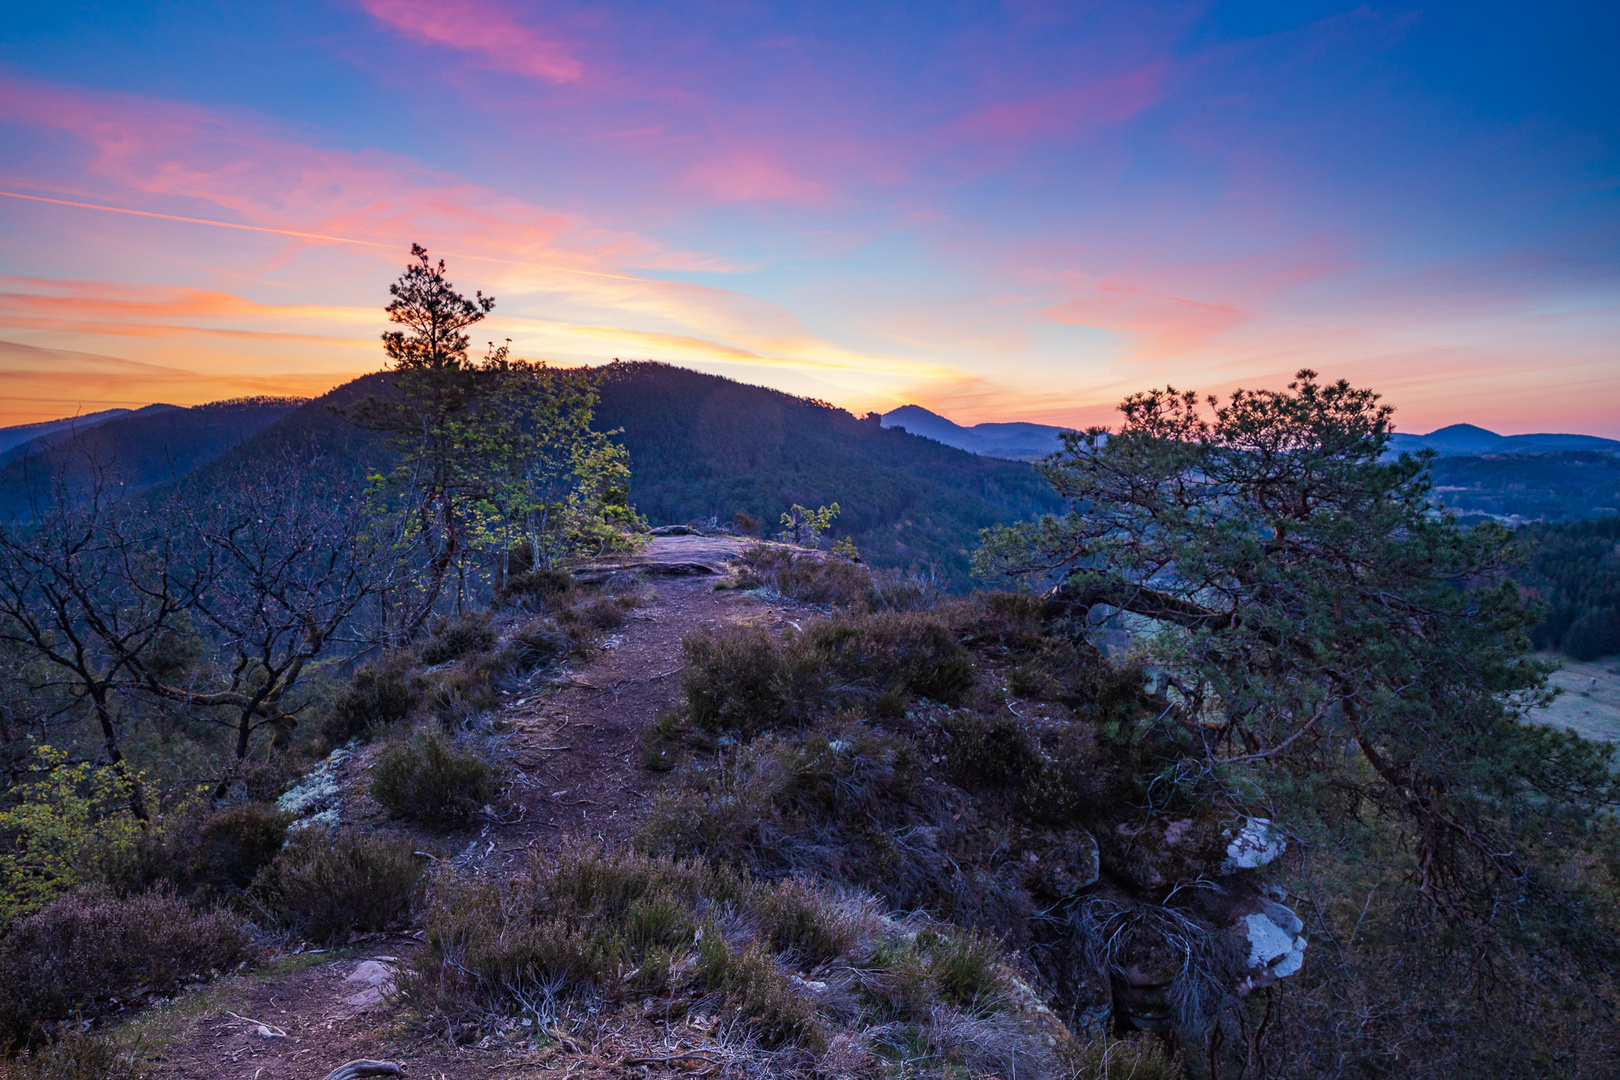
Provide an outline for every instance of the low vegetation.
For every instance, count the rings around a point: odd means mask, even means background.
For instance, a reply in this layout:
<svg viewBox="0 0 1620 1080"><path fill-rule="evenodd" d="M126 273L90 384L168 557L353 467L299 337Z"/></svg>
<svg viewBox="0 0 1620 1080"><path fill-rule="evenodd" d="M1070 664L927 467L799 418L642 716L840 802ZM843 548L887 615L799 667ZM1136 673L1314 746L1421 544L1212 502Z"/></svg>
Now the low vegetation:
<svg viewBox="0 0 1620 1080"><path fill-rule="evenodd" d="M924 1073L960 1066L975 1074L1003 1070L1037 1078L1052 1070L1056 1060L1034 1016L1029 991L1018 988L992 943L966 931L919 917L899 921L883 916L875 902L855 894L833 894L795 878L770 884L704 860L681 861L584 848L532 865L528 874L507 886L447 878L436 885L426 918L428 937L406 991L452 1035L480 1030L497 1017L525 1016L544 1039L561 1003L576 997L631 1002L657 996L663 1016L714 1011L734 1022L745 1043L756 1041L769 1049L826 1052L833 1048L848 1059Z"/></svg>
<svg viewBox="0 0 1620 1080"><path fill-rule="evenodd" d="M426 862L409 839L376 836L346 828L330 835L315 827L299 831L255 879L247 895L254 908L276 923L311 941L333 944L346 941L351 933L381 930L401 924L412 911Z"/></svg>
<svg viewBox="0 0 1620 1080"><path fill-rule="evenodd" d="M499 799L501 787L499 771L474 751L458 749L437 733L388 746L373 760L371 794L392 816L416 821L436 829L450 829L465 826L482 810Z"/></svg>
<svg viewBox="0 0 1620 1080"><path fill-rule="evenodd" d="M72 1018L96 1018L140 1003L148 995L172 994L185 984L203 981L219 971L229 970L252 956L251 938L241 917L225 910L199 910L168 891L153 891L120 898L104 888L86 887L62 897L40 911L13 924L0 944L0 1045L27 1047L48 1039L57 1023Z"/></svg>

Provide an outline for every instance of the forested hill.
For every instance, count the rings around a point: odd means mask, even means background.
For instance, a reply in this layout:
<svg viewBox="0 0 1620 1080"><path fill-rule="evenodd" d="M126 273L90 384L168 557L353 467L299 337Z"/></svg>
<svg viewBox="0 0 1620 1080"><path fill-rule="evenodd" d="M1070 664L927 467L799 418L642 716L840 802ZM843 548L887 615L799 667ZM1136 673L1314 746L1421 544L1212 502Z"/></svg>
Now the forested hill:
<svg viewBox="0 0 1620 1080"><path fill-rule="evenodd" d="M268 428L301 405L296 398L251 398L191 407L156 405L100 422L84 430L54 431L43 437L15 447L0 457L0 522L27 513L31 504L48 496L55 482L64 477L71 486L85 483L100 470L109 481L140 489L189 473Z"/></svg>
<svg viewBox="0 0 1620 1080"><path fill-rule="evenodd" d="M1059 505L1045 481L1027 464L981 457L863 420L831 405L659 363L617 363L602 370L598 427L619 428L632 460L632 502L653 521L680 522L713 516L725 521L741 510L770 526L794 502L811 507L838 502L842 511L833 535L849 535L872 563L934 570L958 586L967 582L968 558L982 527L1056 511Z"/></svg>
<svg viewBox="0 0 1620 1080"><path fill-rule="evenodd" d="M968 560L981 528L1058 510L1050 488L1029 465L974 455L863 420L827 404L663 364L617 363L600 369L601 395L595 427L614 431L631 455L633 505L655 525L716 518L728 524L740 510L772 531L782 512L795 503L813 507L837 502L842 510L830 535L850 537L873 564L933 571L953 587L968 586ZM328 406L349 404L369 393L387 392L388 376L378 373L352 382L294 411L199 474L196 483L227 475L240 455L262 457L292 449L316 465L361 481L365 469L385 469L389 463L383 437L347 425Z"/></svg>

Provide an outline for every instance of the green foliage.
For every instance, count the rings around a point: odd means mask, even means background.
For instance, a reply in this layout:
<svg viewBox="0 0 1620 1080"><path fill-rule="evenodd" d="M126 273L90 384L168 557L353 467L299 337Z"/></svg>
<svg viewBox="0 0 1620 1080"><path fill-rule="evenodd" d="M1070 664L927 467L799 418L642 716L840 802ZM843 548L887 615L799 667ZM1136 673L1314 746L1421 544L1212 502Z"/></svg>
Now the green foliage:
<svg viewBox="0 0 1620 1080"><path fill-rule="evenodd" d="M120 899L104 889L89 888L60 897L44 909L15 923L0 945L0 1045L22 1046L42 1041L53 1024L73 1016L96 1017L133 1004L143 992L172 993L182 985L233 967L250 956L250 939L239 919L223 911L199 912L169 892L152 892Z"/></svg>
<svg viewBox="0 0 1620 1080"><path fill-rule="evenodd" d="M31 914L80 883L98 853L132 846L140 834L140 824L129 812L129 780L114 768L71 762L65 752L47 745L35 746L33 776L11 790L7 806L0 810L0 931L19 918Z"/></svg>
<svg viewBox="0 0 1620 1080"><path fill-rule="evenodd" d="M372 836L346 828L331 835L315 827L297 831L276 858L257 875L249 890L249 898L273 920L313 941L335 944L344 941L351 932L383 930L409 914L425 867L408 840Z"/></svg>
<svg viewBox="0 0 1620 1080"><path fill-rule="evenodd" d="M782 514L779 523L783 528L780 539L798 546L819 547L823 533L831 527L831 521L840 514L839 505L835 502L828 506L822 506L814 510L795 503L788 511Z"/></svg>
<svg viewBox="0 0 1620 1080"><path fill-rule="evenodd" d="M430 735L384 748L372 765L371 795L395 817L412 819L437 828L454 828L466 825L483 807L498 800L501 779L497 770L472 751L459 750L439 735Z"/></svg>
<svg viewBox="0 0 1620 1080"><path fill-rule="evenodd" d="M1389 410L1371 393L1303 371L1286 391L1239 392L1205 418L1196 395L1156 390L1126 399L1122 430L1065 434L1065 451L1042 466L1049 481L1076 509L1066 517L988 532L978 562L984 572L1061 580L1057 599L1077 617L1123 610L1169 689L1166 718L1186 734L1185 754L1226 781L1226 798L1251 805L1290 793L1286 811L1302 829L1312 820L1331 830L1370 810L1409 819L1412 892L1457 918L1511 933L1492 913L1531 881L1522 834L1560 827L1575 844L1594 813L1620 799L1610 767L1614 749L1572 744L1547 757L1544 732L1518 721L1518 710L1544 699L1544 669L1525 656L1527 617L1507 573L1519 556L1506 531L1489 523L1468 529L1431 513L1425 459L1379 460L1389 437ZM1355 800L1325 794L1342 782L1359 792Z"/></svg>

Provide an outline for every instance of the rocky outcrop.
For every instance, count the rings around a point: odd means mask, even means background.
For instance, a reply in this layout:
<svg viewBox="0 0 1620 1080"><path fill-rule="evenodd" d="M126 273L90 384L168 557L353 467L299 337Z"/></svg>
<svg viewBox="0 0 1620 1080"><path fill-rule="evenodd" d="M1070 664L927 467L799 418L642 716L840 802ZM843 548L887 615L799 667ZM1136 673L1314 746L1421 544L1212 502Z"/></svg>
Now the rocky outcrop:
<svg viewBox="0 0 1620 1080"><path fill-rule="evenodd" d="M1306 945L1302 920L1282 902L1284 895L1263 885L1255 871L1276 859L1287 847L1268 819L1249 817L1222 820L1213 810L1208 815L1116 824L1101 830L1103 844L1077 829L1049 856L1030 856L1026 879L1033 894L1059 900L1065 915L1062 934L1032 953L1045 976L1071 1008L1069 1023L1079 1031L1099 1032L1110 1026L1191 1034L1207 1031L1228 1004L1302 970Z"/></svg>

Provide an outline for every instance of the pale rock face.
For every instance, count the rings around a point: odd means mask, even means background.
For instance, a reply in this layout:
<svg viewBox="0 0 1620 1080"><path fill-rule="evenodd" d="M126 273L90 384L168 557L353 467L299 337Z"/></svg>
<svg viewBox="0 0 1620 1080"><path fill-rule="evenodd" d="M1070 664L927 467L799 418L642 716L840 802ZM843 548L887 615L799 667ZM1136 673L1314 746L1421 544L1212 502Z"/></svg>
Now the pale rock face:
<svg viewBox="0 0 1620 1080"><path fill-rule="evenodd" d="M395 992L394 976L395 970L392 964L377 960L362 961L346 979L345 983L364 983L366 988L344 998L344 1003L363 1010L382 1004L386 997Z"/></svg>
<svg viewBox="0 0 1620 1080"><path fill-rule="evenodd" d="M1267 864L1279 856L1287 848L1284 840L1271 836L1270 819L1256 818L1247 818L1230 840L1222 866L1222 872L1229 873L1242 869L1254 869Z"/></svg>
<svg viewBox="0 0 1620 1080"><path fill-rule="evenodd" d="M1303 923L1293 911L1274 901L1264 900L1261 911L1242 916L1234 928L1249 942L1250 950L1248 958L1251 974L1238 989L1241 994L1268 985L1278 979L1293 975L1302 969L1307 942L1302 933Z"/></svg>

